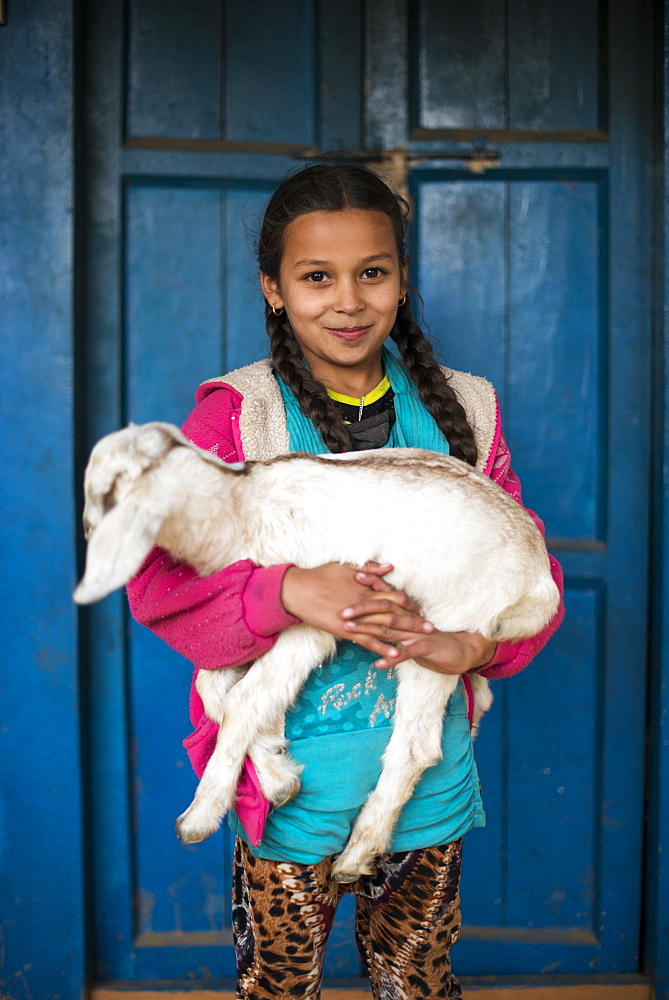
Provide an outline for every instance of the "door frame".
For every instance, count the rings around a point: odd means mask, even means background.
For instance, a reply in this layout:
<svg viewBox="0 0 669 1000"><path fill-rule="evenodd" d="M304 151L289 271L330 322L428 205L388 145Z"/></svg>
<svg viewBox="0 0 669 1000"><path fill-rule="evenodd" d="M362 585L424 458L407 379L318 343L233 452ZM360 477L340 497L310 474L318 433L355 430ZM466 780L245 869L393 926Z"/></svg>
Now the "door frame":
<svg viewBox="0 0 669 1000"><path fill-rule="evenodd" d="M644 967L651 977L658 1000L669 998L669 258L666 251L669 246L669 0L656 3L656 163L656 182L654 194L655 246L653 277L655 291L653 311L654 328L652 473L651 488L651 578L648 725L649 754L646 791L648 806L646 839Z"/></svg>

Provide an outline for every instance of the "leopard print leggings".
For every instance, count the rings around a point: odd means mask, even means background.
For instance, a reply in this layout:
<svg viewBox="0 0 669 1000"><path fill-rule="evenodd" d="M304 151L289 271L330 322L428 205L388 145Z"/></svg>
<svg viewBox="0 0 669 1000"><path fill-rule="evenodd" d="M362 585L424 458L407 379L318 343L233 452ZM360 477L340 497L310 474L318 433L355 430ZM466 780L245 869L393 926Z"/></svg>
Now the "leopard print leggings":
<svg viewBox="0 0 669 1000"><path fill-rule="evenodd" d="M459 888L462 840L437 847L380 856L376 873L349 885L338 885L329 878L331 858L310 866L254 858L245 844L238 838L235 845L233 901L233 925L239 980L236 997L251 1000L294 997L316 1000L320 997L324 952L338 902L347 890L356 894L356 941L370 979L374 1000L416 1000L426 998L462 998L460 987L451 970L450 949L460 935Z"/></svg>

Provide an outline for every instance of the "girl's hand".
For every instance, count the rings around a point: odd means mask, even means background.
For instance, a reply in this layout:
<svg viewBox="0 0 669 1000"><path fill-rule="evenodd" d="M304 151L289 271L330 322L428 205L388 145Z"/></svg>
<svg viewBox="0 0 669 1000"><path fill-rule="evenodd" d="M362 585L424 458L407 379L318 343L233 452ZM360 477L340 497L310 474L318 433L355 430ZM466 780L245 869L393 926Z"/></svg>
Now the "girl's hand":
<svg viewBox="0 0 669 1000"><path fill-rule="evenodd" d="M374 623L372 615L366 615L365 620L358 623L357 628L378 635L380 627L386 641L397 643L397 651L400 655L386 656L375 662L375 666L382 669L390 667L411 658L426 668L445 674L459 675L487 664L495 654L497 643L477 633L464 632L450 633L437 630L430 623L424 622L424 633L419 635L415 629L406 630L401 627L385 628Z"/></svg>
<svg viewBox="0 0 669 1000"><path fill-rule="evenodd" d="M389 564L367 563L362 569L333 562L310 570L292 567L285 572L280 598L285 609L306 623L322 629L340 638L349 639L385 658L400 662L401 652L392 645L395 639L384 640L384 632L397 625L410 632L425 624L416 603L402 591L396 591L382 577L394 568ZM374 623L374 628L359 632L345 624L342 610L355 612L358 607L370 609L369 617Z"/></svg>

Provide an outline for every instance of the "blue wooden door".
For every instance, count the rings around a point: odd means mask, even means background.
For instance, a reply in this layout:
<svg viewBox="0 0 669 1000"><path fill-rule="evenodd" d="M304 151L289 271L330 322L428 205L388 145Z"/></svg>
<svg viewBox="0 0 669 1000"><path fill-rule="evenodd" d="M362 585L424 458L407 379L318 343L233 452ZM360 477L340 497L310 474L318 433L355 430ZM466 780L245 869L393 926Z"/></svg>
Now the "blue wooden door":
<svg viewBox="0 0 669 1000"><path fill-rule="evenodd" d="M467 837L463 886L464 935L453 958L461 974L631 972L638 970L643 771L646 506L642 491L648 457L648 334L645 303L649 236L643 167L648 81L634 70L646 59L651 29L637 5L480 0L464 4L301 0L296 3L129 0L125 12L109 0L93 0L86 12L87 254L83 262L87 381L83 405L89 442L129 419L184 419L196 384L266 353L262 310L249 243L263 203L283 173L319 150L366 150L410 193L413 205L412 279L424 297L426 322L450 365L489 376L498 388L508 437L528 504L545 516L551 547L566 566L568 618L559 635L528 672L495 687L496 703L477 743L489 826ZM90 689L96 977L105 980L217 978L233 975L229 905L230 839L226 831L197 847L182 848L172 834L173 819L189 801L195 784L179 744L187 728L188 665L128 619L118 594L87 613ZM350 905L344 903L328 956L328 975L359 976Z"/></svg>

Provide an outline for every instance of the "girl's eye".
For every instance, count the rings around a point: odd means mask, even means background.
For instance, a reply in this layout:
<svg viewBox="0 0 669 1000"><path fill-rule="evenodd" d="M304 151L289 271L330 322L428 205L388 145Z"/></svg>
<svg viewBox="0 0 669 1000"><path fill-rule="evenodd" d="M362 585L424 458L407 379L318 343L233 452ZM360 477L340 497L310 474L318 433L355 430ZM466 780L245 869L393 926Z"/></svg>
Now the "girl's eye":
<svg viewBox="0 0 669 1000"><path fill-rule="evenodd" d="M365 269L364 273L364 277L371 279L377 278L386 273L382 268L378 267L373 267Z"/></svg>
<svg viewBox="0 0 669 1000"><path fill-rule="evenodd" d="M312 282L316 283L320 283L326 280L327 276L325 272L319 272L311 272L310 274L306 275L306 279Z"/></svg>

